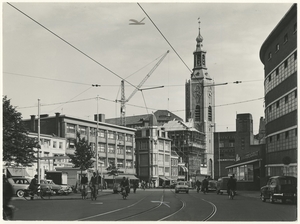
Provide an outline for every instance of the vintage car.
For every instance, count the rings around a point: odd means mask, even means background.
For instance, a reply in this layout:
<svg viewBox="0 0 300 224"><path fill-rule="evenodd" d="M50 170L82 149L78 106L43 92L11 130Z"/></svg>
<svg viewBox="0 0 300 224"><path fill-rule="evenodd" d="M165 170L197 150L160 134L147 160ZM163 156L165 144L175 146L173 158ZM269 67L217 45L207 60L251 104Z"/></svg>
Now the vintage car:
<svg viewBox="0 0 300 224"><path fill-rule="evenodd" d="M293 201L291 202L296 203L297 197L297 178L292 176L272 176L274 177L270 177L267 183L267 185L262 187L261 190L261 199L264 203L268 198L272 204L273 203L277 200L279 199L283 203L285 203L287 199L288 200Z"/></svg>
<svg viewBox="0 0 300 224"><path fill-rule="evenodd" d="M63 194L64 192L61 185L56 184L52 181L54 180L47 179L45 180L40 180L40 185L42 190L44 190L48 188L52 189L55 193L56 194Z"/></svg>
<svg viewBox="0 0 300 224"><path fill-rule="evenodd" d="M11 177L13 178L8 178L9 183L12 185L13 190L13 194L14 194L19 197L23 197L24 193L24 190L28 188L30 184L30 180L26 178L22 177Z"/></svg>
<svg viewBox="0 0 300 224"><path fill-rule="evenodd" d="M230 177L220 177L217 182L217 190L216 188L217 194L219 194L227 193L227 185L229 178Z"/></svg>
<svg viewBox="0 0 300 224"><path fill-rule="evenodd" d="M175 193L184 192L189 193L189 187L187 182L185 181L180 181L176 184L175 189Z"/></svg>
<svg viewBox="0 0 300 224"><path fill-rule="evenodd" d="M217 189L217 181L215 180L209 180L208 186L208 190L211 191L216 191Z"/></svg>

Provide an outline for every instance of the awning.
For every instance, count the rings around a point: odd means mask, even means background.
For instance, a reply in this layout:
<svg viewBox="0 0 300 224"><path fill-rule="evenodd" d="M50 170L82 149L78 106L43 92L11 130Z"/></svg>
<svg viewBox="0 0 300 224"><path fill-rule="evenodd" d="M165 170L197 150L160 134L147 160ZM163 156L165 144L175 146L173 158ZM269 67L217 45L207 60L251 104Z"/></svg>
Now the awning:
<svg viewBox="0 0 300 224"><path fill-rule="evenodd" d="M179 165L180 168L182 168L183 172L188 172L188 168L182 165Z"/></svg>
<svg viewBox="0 0 300 224"><path fill-rule="evenodd" d="M242 161L239 163L238 163L225 167L227 169L240 166L243 165L249 164L255 162L262 160L263 159L256 159L252 160L243 162Z"/></svg>
<svg viewBox="0 0 300 224"><path fill-rule="evenodd" d="M163 176L159 176L159 178L165 181L168 180L167 178Z"/></svg>
<svg viewBox="0 0 300 224"><path fill-rule="evenodd" d="M8 172L9 172L10 176L15 177L31 176L27 173L27 172L25 168L7 168Z"/></svg>

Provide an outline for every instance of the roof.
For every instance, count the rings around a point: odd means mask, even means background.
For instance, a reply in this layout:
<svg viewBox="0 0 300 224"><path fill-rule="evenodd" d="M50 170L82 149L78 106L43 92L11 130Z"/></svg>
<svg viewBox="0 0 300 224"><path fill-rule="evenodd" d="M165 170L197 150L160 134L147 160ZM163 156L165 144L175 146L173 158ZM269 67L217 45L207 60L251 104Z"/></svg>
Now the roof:
<svg viewBox="0 0 300 224"><path fill-rule="evenodd" d="M195 127L194 129L194 125L193 122L186 122L175 120L171 120L173 121L169 121L169 122L164 124L163 127L164 127L166 131L177 131L186 130L199 132Z"/></svg>
<svg viewBox="0 0 300 224"><path fill-rule="evenodd" d="M143 122L147 121L148 122L154 122L153 126L156 126L155 122L157 122L157 125L160 125L174 119L183 121L181 120L183 119L179 117L171 112L167 110L158 110L152 114L146 114L130 116L126 116L126 125L143 124ZM110 119L105 119L105 122L108 123L118 125L122 124L121 123L121 118L108 118ZM155 115L156 121L154 120L151 121L150 118L153 118L153 114Z"/></svg>

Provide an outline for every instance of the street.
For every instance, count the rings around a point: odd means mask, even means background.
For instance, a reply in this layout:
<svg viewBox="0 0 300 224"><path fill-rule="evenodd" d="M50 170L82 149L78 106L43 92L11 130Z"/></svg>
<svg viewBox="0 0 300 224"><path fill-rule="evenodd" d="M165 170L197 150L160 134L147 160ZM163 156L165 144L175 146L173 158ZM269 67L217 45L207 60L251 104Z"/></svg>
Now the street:
<svg viewBox="0 0 300 224"><path fill-rule="evenodd" d="M268 201L263 203L259 198L259 195L251 196L242 193L237 195L233 200L229 199L226 195L217 195L216 192L209 192L208 194L198 193L191 188L189 194L183 193L175 194L174 189L148 189L144 190L138 189L135 195L132 191L127 199L123 200L120 194L113 194L109 191L103 192L99 192L99 196L95 202L90 199L83 200L77 195L73 194L59 198L59 196L54 197L49 200L38 200L28 201L17 198L11 202L16 208L14 220L28 221L33 220L60 221L293 221L297 220L297 206L291 203L283 204L279 201L273 204Z"/></svg>

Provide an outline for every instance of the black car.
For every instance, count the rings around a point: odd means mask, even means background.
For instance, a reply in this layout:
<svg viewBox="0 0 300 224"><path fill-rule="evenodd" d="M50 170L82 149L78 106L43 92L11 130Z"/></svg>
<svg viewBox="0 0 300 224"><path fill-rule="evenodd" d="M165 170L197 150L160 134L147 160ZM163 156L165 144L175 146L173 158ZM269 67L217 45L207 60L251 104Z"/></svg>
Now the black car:
<svg viewBox="0 0 300 224"><path fill-rule="evenodd" d="M261 199L264 203L268 198L272 204L273 203L278 199L282 201L282 203L285 203L287 199L288 200L293 201L291 202L296 203L297 199L297 178L292 176L272 176L274 177L270 177L267 183L267 185L262 187L261 190Z"/></svg>

